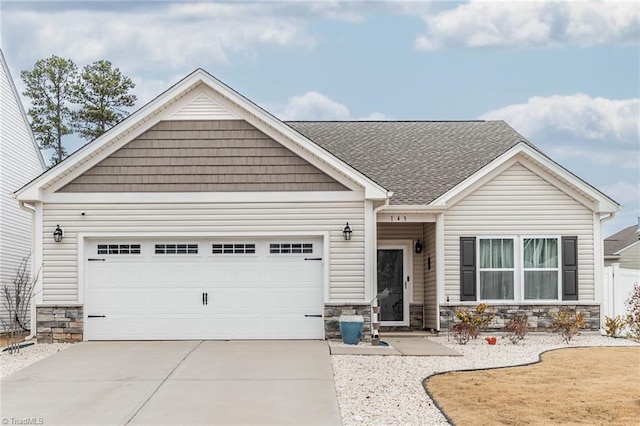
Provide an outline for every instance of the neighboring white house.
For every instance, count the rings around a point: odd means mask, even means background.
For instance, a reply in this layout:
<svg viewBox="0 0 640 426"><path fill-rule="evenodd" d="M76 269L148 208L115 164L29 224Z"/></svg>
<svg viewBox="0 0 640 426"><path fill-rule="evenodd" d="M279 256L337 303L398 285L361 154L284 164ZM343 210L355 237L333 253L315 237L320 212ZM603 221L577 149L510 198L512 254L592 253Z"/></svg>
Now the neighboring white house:
<svg viewBox="0 0 640 426"><path fill-rule="evenodd" d="M32 248L32 214L23 210L12 196L13 192L42 173L47 168L34 138L24 110L4 57L0 50L0 212L0 286L12 284L21 261L30 255ZM8 318L3 298L0 302L0 316L4 321Z"/></svg>
<svg viewBox="0 0 640 426"><path fill-rule="evenodd" d="M134 339L320 339L338 336L338 316L357 313L366 316L365 331L370 332L370 306L378 294L383 329L440 329L448 327L455 308L485 301L497 309L502 320L514 312L526 312L533 326L546 328L550 312L567 305L585 312L591 328L599 329L603 268L602 221L617 212L618 204L557 164L502 121L282 122L204 71L196 70L131 116L15 193L16 199L35 208L36 261L45 263L36 301L38 336L43 341Z"/></svg>
<svg viewBox="0 0 640 426"><path fill-rule="evenodd" d="M604 260L605 266L610 266L617 262L620 268L633 269L640 270L640 225L632 225L608 237L604 241Z"/></svg>

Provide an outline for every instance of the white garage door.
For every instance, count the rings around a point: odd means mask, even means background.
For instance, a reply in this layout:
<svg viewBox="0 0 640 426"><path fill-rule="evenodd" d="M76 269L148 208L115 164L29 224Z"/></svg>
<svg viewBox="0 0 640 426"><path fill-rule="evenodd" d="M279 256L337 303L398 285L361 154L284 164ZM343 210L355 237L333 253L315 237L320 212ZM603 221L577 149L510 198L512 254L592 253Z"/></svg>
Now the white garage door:
<svg viewBox="0 0 640 426"><path fill-rule="evenodd" d="M164 240L88 241L86 245L87 290L85 331L88 340L236 339L323 339L322 243L321 239L279 239L196 240Z"/></svg>

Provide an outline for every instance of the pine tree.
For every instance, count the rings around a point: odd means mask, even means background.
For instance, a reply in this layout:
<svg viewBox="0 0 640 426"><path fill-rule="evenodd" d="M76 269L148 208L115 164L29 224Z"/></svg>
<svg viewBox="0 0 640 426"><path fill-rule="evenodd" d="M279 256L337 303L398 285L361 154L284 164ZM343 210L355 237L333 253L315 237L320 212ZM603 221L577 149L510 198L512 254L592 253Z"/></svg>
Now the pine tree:
<svg viewBox="0 0 640 426"><path fill-rule="evenodd" d="M31 118L34 135L42 149L54 149L51 163L56 164L63 160L67 154L62 142L63 137L72 133L71 121L72 113L70 106L72 101L73 89L77 79L77 68L73 61L53 55L49 58L38 60L31 71L21 71L21 77L27 89L22 93L31 99L31 107L28 112Z"/></svg>
<svg viewBox="0 0 640 426"><path fill-rule="evenodd" d="M106 60L100 60L84 67L74 88L75 102L81 107L73 115L74 127L83 138L90 140L96 138L129 114L124 108L133 106L137 98L128 92L136 86L129 77L123 76L118 68L113 68L112 63Z"/></svg>

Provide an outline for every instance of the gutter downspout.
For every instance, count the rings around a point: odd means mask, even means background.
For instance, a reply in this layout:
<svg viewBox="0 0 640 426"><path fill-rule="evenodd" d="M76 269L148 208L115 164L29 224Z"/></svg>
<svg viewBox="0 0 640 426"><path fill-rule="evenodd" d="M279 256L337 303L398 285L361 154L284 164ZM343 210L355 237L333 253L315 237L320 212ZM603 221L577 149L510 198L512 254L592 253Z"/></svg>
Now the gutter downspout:
<svg viewBox="0 0 640 426"><path fill-rule="evenodd" d="M387 191L387 197L381 205L373 209L373 217L374 221L373 234L373 244L374 254L377 250L377 213L385 208L389 206L390 198L393 194ZM374 291L374 297L372 302L377 300L377 291ZM377 276L377 272L375 269L372 276L375 277ZM373 258L377 259L377 255ZM377 265L377 261L375 262ZM377 281L377 277L375 280ZM376 287L377 289L377 282Z"/></svg>
<svg viewBox="0 0 640 426"><path fill-rule="evenodd" d="M34 205L25 202L19 201L19 207L25 211L31 213L32 222L31 220L32 227L31 232L31 252L33 252L35 235L34 236L35 226L35 214L36 210ZM31 324L30 330L30 334L24 338L25 340L29 340L33 339L36 335L34 333L36 322L36 311L35 304L32 299L30 302L31 306L30 324ZM31 275L33 278L35 269L35 265L31 261ZM33 257L30 259L33 260Z"/></svg>
<svg viewBox="0 0 640 426"><path fill-rule="evenodd" d="M377 281L377 213L383 209L389 206L389 200L393 193L387 192L387 196L384 201L380 206L374 208L372 216L373 216L373 256L374 262L372 262L371 268L373 269L372 273L374 290L373 293L374 296L370 303L372 309L371 312L371 334L372 338L379 338L379 330L373 327L373 322L379 322L378 317L379 314L373 312L373 307L378 306Z"/></svg>

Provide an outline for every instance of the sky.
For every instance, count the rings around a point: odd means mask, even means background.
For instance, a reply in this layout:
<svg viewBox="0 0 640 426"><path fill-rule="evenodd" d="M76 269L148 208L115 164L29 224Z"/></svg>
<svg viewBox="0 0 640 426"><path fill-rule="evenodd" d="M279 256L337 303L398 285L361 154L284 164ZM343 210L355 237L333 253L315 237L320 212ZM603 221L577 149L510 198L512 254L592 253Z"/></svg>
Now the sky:
<svg viewBox="0 0 640 426"><path fill-rule="evenodd" d="M557 2L485 1L455 2L380 1L216 2L194 1L88 1L44 2L3 0L0 4L0 43L19 92L24 90L19 71L33 68L35 61L55 54L72 60L80 67L100 59L108 59L137 84L133 92L138 96L137 109L197 68L202 68L271 113L284 120L504 120L561 165L624 206L605 226L606 236L637 222L640 215L640 2L607 1ZM71 136L65 142L70 153L85 142Z"/></svg>

